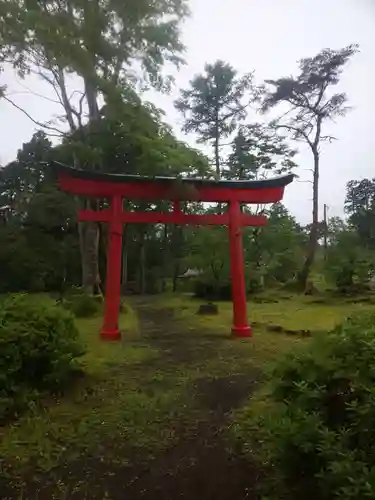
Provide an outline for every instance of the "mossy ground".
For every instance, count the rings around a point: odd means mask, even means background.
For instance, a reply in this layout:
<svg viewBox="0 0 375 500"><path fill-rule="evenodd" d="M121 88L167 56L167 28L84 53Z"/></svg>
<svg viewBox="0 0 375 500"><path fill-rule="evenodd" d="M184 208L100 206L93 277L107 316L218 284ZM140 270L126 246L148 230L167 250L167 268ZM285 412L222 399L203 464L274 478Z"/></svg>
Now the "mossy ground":
<svg viewBox="0 0 375 500"><path fill-rule="evenodd" d="M237 340L230 337L231 303L220 303L218 316L201 317L196 314L200 303L185 295L166 295L132 300L121 320L123 339L121 343L103 343L99 339L100 316L78 320L79 330L89 350L82 360L84 376L63 395L34 407L18 421L0 429L0 497L15 499L112 499L129 498L171 499L176 497L225 499L257 498L256 484L260 479L251 463L251 456L231 451L229 430L235 428L237 435L242 434L235 421L236 412L247 415L253 393L260 389L271 364L297 343L310 340L267 331L264 324L276 324L288 328L316 330L329 329L353 312L375 308L372 304L335 300L328 303L315 303L312 298L280 295L273 297L275 302L249 301L249 315L256 324L253 339Z"/></svg>

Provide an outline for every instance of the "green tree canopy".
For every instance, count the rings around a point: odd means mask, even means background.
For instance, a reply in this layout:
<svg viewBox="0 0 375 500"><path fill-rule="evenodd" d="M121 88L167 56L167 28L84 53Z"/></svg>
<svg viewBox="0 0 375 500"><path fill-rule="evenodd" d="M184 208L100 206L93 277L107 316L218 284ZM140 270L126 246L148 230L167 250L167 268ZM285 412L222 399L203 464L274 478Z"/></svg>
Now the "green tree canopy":
<svg viewBox="0 0 375 500"><path fill-rule="evenodd" d="M191 80L189 89L182 89L180 98L175 103L176 107L185 117L184 131L197 133L199 143L209 144L213 149L216 178L220 178L221 170L221 161L220 152L223 139L227 138L236 130L238 123L246 117L248 104L255 99L253 85L253 77L251 72L239 78L236 70L229 64L219 60L212 64L206 64L204 72Z"/></svg>
<svg viewBox="0 0 375 500"><path fill-rule="evenodd" d="M233 142L232 151L229 157L224 173L225 177L232 179L245 179L254 180L266 178L269 172L279 175L289 171L296 166L293 159L297 152L289 147L284 137L280 136L273 128L257 123L254 124L241 126Z"/></svg>

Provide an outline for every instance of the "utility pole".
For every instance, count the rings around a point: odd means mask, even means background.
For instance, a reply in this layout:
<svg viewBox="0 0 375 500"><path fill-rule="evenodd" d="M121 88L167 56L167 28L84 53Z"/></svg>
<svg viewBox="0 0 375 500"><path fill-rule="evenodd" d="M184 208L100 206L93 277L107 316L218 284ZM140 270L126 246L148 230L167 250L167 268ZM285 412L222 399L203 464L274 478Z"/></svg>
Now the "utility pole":
<svg viewBox="0 0 375 500"><path fill-rule="evenodd" d="M327 256L328 240L328 219L327 214L328 208L327 204L324 204L324 260L327 260Z"/></svg>

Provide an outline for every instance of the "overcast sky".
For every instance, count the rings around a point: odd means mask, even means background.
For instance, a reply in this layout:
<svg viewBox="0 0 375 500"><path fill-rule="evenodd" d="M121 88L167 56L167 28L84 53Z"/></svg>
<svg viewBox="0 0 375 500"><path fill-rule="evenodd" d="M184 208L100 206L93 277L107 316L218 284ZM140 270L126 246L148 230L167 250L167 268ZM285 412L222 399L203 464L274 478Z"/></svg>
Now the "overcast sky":
<svg viewBox="0 0 375 500"><path fill-rule="evenodd" d="M190 0L192 18L183 27L183 40L188 49L185 55L187 63L176 76L176 87L168 97L153 93L148 96L158 106L165 109L167 120L178 132L181 126L181 119L173 108L173 100L178 96L178 88L187 86L190 79L196 74L202 72L205 63L221 59L230 63L241 73L255 70L257 81L289 75L297 71L297 59L314 55L323 48L337 49L352 43L360 44L360 51L347 66L339 90L347 93L354 110L348 115L327 126L326 132L338 138L334 143L324 145L321 164L321 213L325 202L330 206L329 215L342 215L345 185L348 180L375 176L375 0ZM37 127L18 111L0 100L0 163L4 164L13 159L19 147L30 139ZM20 86L11 71L6 71L0 78L0 84L7 83L9 90L18 91L12 98L38 120L48 120L55 111L53 104L36 96L27 94L24 87ZM295 182L287 191L285 203L300 222L311 221L311 184L307 182ZM311 179L311 156L303 149L298 157L300 181ZM33 90L45 94L45 88L38 81L26 82Z"/></svg>

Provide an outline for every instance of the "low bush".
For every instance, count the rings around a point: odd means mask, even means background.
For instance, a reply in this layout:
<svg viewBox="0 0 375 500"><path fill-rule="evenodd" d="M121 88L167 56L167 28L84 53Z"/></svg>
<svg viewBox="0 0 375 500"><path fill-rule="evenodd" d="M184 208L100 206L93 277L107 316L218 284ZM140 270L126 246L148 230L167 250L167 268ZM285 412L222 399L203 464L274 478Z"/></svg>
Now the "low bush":
<svg viewBox="0 0 375 500"><path fill-rule="evenodd" d="M98 312L99 308L99 303L95 296L84 294L82 295L78 295L70 299L70 309L76 317L89 317L94 315Z"/></svg>
<svg viewBox="0 0 375 500"><path fill-rule="evenodd" d="M210 300L222 300L226 301L232 299L232 294L231 287L230 283L213 283L200 279L196 279L194 283L194 295L196 298Z"/></svg>
<svg viewBox="0 0 375 500"><path fill-rule="evenodd" d="M101 296L96 296L87 294L82 288L75 287L66 291L64 295L60 300L61 305L66 309L70 311L78 318L82 318L89 317L95 315L98 311L102 300Z"/></svg>
<svg viewBox="0 0 375 500"><path fill-rule="evenodd" d="M294 278L289 280L282 284L282 290L293 293L300 293L304 291L303 287L296 277Z"/></svg>
<svg viewBox="0 0 375 500"><path fill-rule="evenodd" d="M284 498L306 498L352 500L375 498L375 472L374 451L375 429L375 314L369 314L349 319L329 333L317 337L294 353L286 357L275 369L267 398L269 409L257 418L258 438L264 453L263 457L279 474L286 493Z"/></svg>
<svg viewBox="0 0 375 500"><path fill-rule="evenodd" d="M76 359L83 354L83 350L79 342L78 333L72 314L51 300L25 295L11 295L2 302L0 312L0 420L22 409L40 393L59 390L69 381L77 366Z"/></svg>

